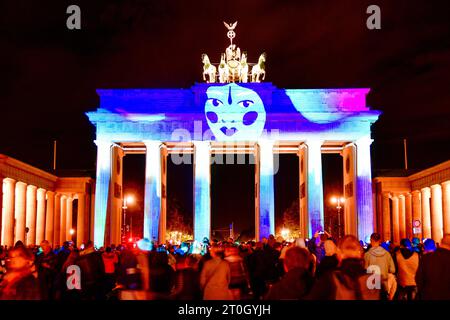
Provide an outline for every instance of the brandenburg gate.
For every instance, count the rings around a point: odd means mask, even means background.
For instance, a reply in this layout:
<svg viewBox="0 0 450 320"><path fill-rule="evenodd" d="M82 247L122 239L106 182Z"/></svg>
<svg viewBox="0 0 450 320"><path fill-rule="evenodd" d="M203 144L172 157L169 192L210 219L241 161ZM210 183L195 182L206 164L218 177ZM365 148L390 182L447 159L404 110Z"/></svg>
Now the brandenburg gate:
<svg viewBox="0 0 450 320"><path fill-rule="evenodd" d="M95 200L94 241L97 247L121 241L122 209L122 160L124 155L131 153L145 153L146 157L143 236L147 239L165 241L166 215L166 175L168 154L175 154L181 162L193 158L194 184L193 200L194 206L194 239L200 241L211 236L211 207L210 203L211 163L217 154L252 154L255 166L255 239L260 239L275 233L274 179L277 155L281 153L293 153L299 156L299 169L300 229L303 237L311 237L316 231L324 229L324 214L321 153L340 153L343 157L345 201L344 224L345 233L356 235L362 240L374 231L374 213L372 205L371 164L370 148L371 142L371 126L378 118L381 112L368 109L365 98L370 89L280 89L268 82L262 82L265 78L265 54L261 54L257 63L247 63L247 57L233 42L235 24L226 24L230 45L221 56L220 64L211 63L207 55L202 55L204 83L197 83L189 89L115 89L97 90L101 106L95 111L86 114L96 127L97 167Z"/></svg>

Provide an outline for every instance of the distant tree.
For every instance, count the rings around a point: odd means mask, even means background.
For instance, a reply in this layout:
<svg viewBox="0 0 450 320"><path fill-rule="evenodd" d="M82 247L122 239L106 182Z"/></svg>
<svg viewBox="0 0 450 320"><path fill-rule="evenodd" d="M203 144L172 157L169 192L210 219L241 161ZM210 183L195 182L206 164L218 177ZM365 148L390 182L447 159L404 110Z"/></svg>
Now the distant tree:
<svg viewBox="0 0 450 320"><path fill-rule="evenodd" d="M286 228L290 230L290 233L292 237L298 237L300 233L300 219L299 214L300 210L299 205L299 200L297 197L291 204L283 213L282 225Z"/></svg>
<svg viewBox="0 0 450 320"><path fill-rule="evenodd" d="M178 200L176 198L169 200L169 206L167 212L167 223L166 228L167 234L177 231L182 233L182 234L191 236L193 233L192 216L186 211Z"/></svg>

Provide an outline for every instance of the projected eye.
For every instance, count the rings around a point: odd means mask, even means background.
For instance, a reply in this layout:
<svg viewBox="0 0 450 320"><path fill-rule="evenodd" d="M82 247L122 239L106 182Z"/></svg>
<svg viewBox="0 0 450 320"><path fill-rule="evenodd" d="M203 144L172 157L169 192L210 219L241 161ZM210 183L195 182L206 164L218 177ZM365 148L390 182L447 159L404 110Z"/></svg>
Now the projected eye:
<svg viewBox="0 0 450 320"><path fill-rule="evenodd" d="M221 100L215 98L211 98L207 100L214 106L217 107L224 104L223 103Z"/></svg>
<svg viewBox="0 0 450 320"><path fill-rule="evenodd" d="M254 104L255 103L251 100L245 100L238 102L239 105L245 108L247 108Z"/></svg>

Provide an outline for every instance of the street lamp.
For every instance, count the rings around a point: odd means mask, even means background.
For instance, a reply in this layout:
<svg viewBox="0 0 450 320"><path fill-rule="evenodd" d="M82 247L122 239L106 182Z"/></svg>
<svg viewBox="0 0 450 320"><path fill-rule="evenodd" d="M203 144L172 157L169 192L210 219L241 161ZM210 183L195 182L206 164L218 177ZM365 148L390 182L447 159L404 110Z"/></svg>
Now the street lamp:
<svg viewBox="0 0 450 320"><path fill-rule="evenodd" d="M123 207L122 205L123 213L123 236L125 239L126 235L126 210L128 209L128 205L133 205L135 201L134 197L132 195L128 195L123 198Z"/></svg>
<svg viewBox="0 0 450 320"><path fill-rule="evenodd" d="M341 196L342 197L337 197L333 196L331 199L331 203L335 205L336 205L337 212L338 218L338 236L340 239L341 235L341 214L340 214L342 207L345 203L345 198Z"/></svg>

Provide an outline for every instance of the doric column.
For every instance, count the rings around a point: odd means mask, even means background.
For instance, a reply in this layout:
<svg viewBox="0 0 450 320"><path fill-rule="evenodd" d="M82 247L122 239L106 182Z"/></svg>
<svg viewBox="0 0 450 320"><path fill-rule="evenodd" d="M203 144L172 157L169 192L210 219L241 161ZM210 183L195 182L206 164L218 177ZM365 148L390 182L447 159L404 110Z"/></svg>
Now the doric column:
<svg viewBox="0 0 450 320"><path fill-rule="evenodd" d="M20 241L25 242L25 238L26 206L26 192L27 184L19 181L16 183L15 198L15 218L16 222L15 229L15 237L14 242Z"/></svg>
<svg viewBox="0 0 450 320"><path fill-rule="evenodd" d="M357 182L356 190L357 200L358 228L358 235L359 239L363 240L374 232L373 219L372 188L371 165L371 156L370 147L373 140L368 137L364 137L355 141L356 147L356 160Z"/></svg>
<svg viewBox="0 0 450 320"><path fill-rule="evenodd" d="M387 192L383 192L382 196L383 196L383 225L383 241L392 240L391 235L391 224L390 203L390 194Z"/></svg>
<svg viewBox="0 0 450 320"><path fill-rule="evenodd" d="M412 197L411 193L407 193L405 196L405 216L406 238L410 239L413 237L412 216Z"/></svg>
<svg viewBox="0 0 450 320"><path fill-rule="evenodd" d="M78 193L77 196L78 201L77 212L77 218L76 239L77 239L76 243L78 248L86 241L86 237L85 234L87 229L84 225L88 223L88 220L86 218L86 197L84 193Z"/></svg>
<svg viewBox="0 0 450 320"><path fill-rule="evenodd" d="M40 221L39 225L41 229L39 235L37 239L39 245L42 240L46 240L54 246L54 221L55 193L52 191L47 191L43 189L38 189L38 220Z"/></svg>
<svg viewBox="0 0 450 320"><path fill-rule="evenodd" d="M349 143L343 147L342 155L343 157L343 186L345 202L344 207L344 234L357 236L358 231L357 224L357 210L356 183L356 145L353 143Z"/></svg>
<svg viewBox="0 0 450 320"><path fill-rule="evenodd" d="M53 218L54 216L53 223L53 246L56 247L62 245L61 241L60 243L61 233L61 194L57 193L56 192L54 199L54 213ZM45 229L48 230L50 229Z"/></svg>
<svg viewBox="0 0 450 320"><path fill-rule="evenodd" d="M402 194L398 196L399 200L399 227L400 239L404 239L406 236L406 221L405 216L406 218L406 213L405 196Z"/></svg>
<svg viewBox="0 0 450 320"><path fill-rule="evenodd" d="M66 201L66 240L72 240L72 235L71 237L70 230L72 229L73 225L73 218L72 220L73 212L73 200L72 196L68 195Z"/></svg>
<svg viewBox="0 0 450 320"><path fill-rule="evenodd" d="M144 141L146 148L145 190L144 211L144 237L152 241L154 240L159 241L159 235L161 219L161 151L161 141Z"/></svg>
<svg viewBox="0 0 450 320"><path fill-rule="evenodd" d="M36 204L36 244L39 245L41 244L42 240L45 240L45 196L46 190L41 188L39 188L36 192L37 203ZM53 239L48 239L51 243Z"/></svg>
<svg viewBox="0 0 450 320"><path fill-rule="evenodd" d="M60 217L60 237L59 241L61 246L68 238L66 233L67 231L66 227L67 223L67 197L66 195L62 195L60 201L60 206L61 210Z"/></svg>
<svg viewBox="0 0 450 320"><path fill-rule="evenodd" d="M426 188L421 189L421 193L422 215L422 224L423 238L431 238L432 234L431 233L431 224L430 203L430 199L431 195L430 188L428 187L424 187Z"/></svg>
<svg viewBox="0 0 450 320"><path fill-rule="evenodd" d="M121 243L121 230L123 199L124 197L122 188L123 166L123 159L124 153L121 147L114 145L111 149L111 166L110 189L108 199L106 222L105 244L107 245Z"/></svg>
<svg viewBox="0 0 450 320"><path fill-rule="evenodd" d="M111 149L112 143L109 141L104 141L96 140L97 148L97 163L95 203L94 233L94 244L99 248L104 245L107 213L108 201L110 191L111 169Z"/></svg>
<svg viewBox="0 0 450 320"><path fill-rule="evenodd" d="M259 201L258 206L259 215L258 219L260 225L255 227L259 229L259 239L268 238L270 234L275 234L275 220L274 197L274 166L273 145L273 141L263 140L258 141L259 169Z"/></svg>
<svg viewBox="0 0 450 320"><path fill-rule="evenodd" d="M450 180L441 184L442 188L443 208L443 224L444 234L449 234L450 232Z"/></svg>
<svg viewBox="0 0 450 320"><path fill-rule="evenodd" d="M421 196L421 192L417 190L416 190L412 192L412 205L413 209L412 211L413 217L413 221L420 221L421 225L417 228L421 230L420 231L419 233L414 234L414 237L419 237L417 238L422 239L422 213Z"/></svg>
<svg viewBox="0 0 450 320"><path fill-rule="evenodd" d="M2 239L1 243L9 247L14 245L14 219L15 192L15 188L16 180L9 178L5 178L3 181L3 199L2 232Z"/></svg>
<svg viewBox="0 0 450 320"><path fill-rule="evenodd" d="M324 217L323 194L322 165L322 161L321 148L323 141L316 139L312 139L307 141L306 140L307 150L307 167L308 171L307 190L308 203L309 223L309 237L312 237L317 230L324 230Z"/></svg>
<svg viewBox="0 0 450 320"><path fill-rule="evenodd" d="M431 217L432 227L431 229L432 233L432 237L434 241L439 242L443 239L443 222L442 193L441 184L436 184L431 186Z"/></svg>
<svg viewBox="0 0 450 320"><path fill-rule="evenodd" d="M197 241L202 242L204 237L210 238L211 222L210 186L211 179L210 156L210 143L207 141L195 141L194 144L194 239Z"/></svg>
<svg viewBox="0 0 450 320"><path fill-rule="evenodd" d="M28 245L32 244L32 245L36 244L36 221L37 217L36 206L36 193L37 187L32 185L28 185L26 193L26 221L25 225L29 230L26 236L26 244Z"/></svg>
<svg viewBox="0 0 450 320"><path fill-rule="evenodd" d="M393 236L393 242L398 245L400 242L400 237L399 218L399 200L398 196L394 195L391 199L392 199L392 216Z"/></svg>
<svg viewBox="0 0 450 320"><path fill-rule="evenodd" d="M305 144L301 144L298 151L299 163L299 211L300 217L299 215L300 233L301 231L300 237L305 238L309 237L308 227L309 229L308 201L307 192L307 174L308 176L307 167L307 147Z"/></svg>

